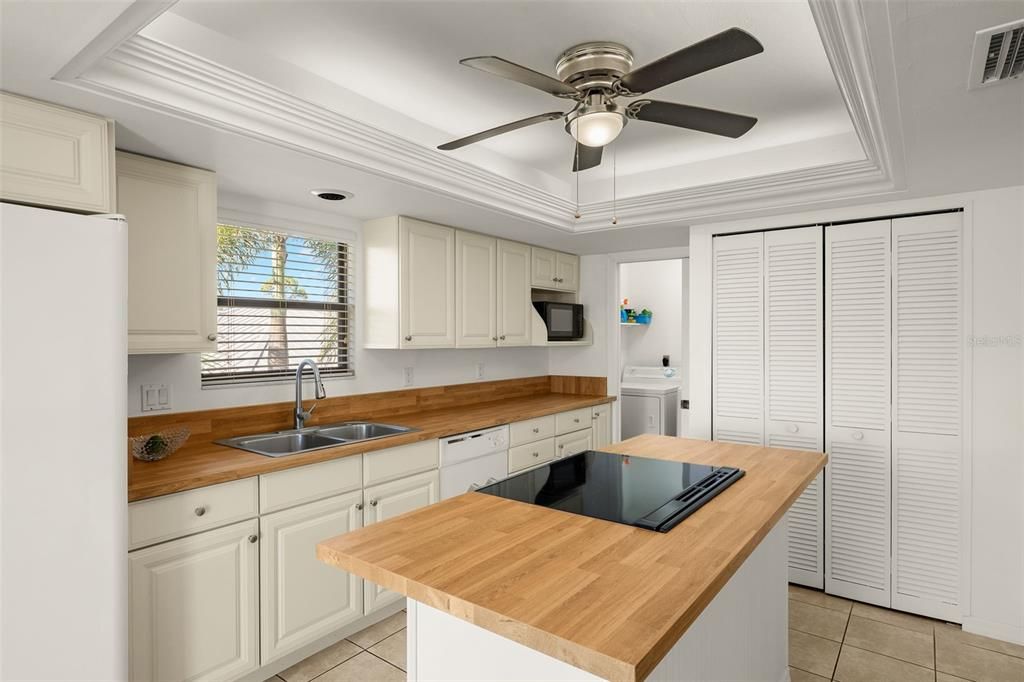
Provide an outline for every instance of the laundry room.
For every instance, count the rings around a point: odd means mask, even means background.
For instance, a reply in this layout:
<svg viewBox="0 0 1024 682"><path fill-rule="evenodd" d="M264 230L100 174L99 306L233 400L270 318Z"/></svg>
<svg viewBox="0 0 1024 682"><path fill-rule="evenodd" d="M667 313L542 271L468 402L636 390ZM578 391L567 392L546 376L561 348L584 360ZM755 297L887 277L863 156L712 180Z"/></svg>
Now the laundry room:
<svg viewBox="0 0 1024 682"><path fill-rule="evenodd" d="M620 336L619 350L621 434L623 438L646 433L676 436L687 436L688 388L685 369L688 362L688 290L689 269L687 257L619 263L619 314Z"/></svg>

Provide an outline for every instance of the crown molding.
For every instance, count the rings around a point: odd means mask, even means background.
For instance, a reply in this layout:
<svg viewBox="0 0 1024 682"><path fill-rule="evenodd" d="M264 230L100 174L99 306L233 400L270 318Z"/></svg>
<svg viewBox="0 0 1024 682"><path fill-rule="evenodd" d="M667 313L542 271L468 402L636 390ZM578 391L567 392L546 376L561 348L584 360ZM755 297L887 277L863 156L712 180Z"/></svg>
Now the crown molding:
<svg viewBox="0 0 1024 682"><path fill-rule="evenodd" d="M786 208L857 196L884 194L902 189L904 161L898 107L886 109L879 95L879 85L889 94L895 93L895 73L881 72L886 82L878 84L868 37L868 21L862 0L808 0L841 93L865 153L865 159L626 198L614 203L617 225L612 226L613 203L595 202L580 206L582 218L574 219L575 204L569 199L508 178L346 116L194 54L127 30L125 25L104 32L55 76L57 80L166 114L280 145L320 158L569 233L587 232L646 225L722 219L760 210ZM156 15L139 11L137 32ZM888 32L888 14L874 12L871 21L883 21Z"/></svg>

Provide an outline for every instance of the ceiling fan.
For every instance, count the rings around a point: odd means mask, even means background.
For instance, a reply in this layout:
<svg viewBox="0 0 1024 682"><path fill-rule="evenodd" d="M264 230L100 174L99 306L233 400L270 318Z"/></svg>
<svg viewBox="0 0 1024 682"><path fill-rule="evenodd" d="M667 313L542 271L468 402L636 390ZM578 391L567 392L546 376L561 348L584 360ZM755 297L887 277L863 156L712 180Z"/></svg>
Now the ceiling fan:
<svg viewBox="0 0 1024 682"><path fill-rule="evenodd" d="M635 99L627 103L619 103L619 98L637 98L660 87L763 52L761 42L740 28L731 28L632 71L632 52L624 45L608 42L587 42L566 50L555 63L558 79L495 56L472 57L460 60L460 64L515 81L576 103L569 112L552 111L512 122L440 145L438 149L448 151L539 123L564 118L566 131L577 141L572 168L574 172L595 167L601 163L602 147L615 139L630 119L670 125L735 138L742 136L757 122L756 118L723 111L648 99Z"/></svg>

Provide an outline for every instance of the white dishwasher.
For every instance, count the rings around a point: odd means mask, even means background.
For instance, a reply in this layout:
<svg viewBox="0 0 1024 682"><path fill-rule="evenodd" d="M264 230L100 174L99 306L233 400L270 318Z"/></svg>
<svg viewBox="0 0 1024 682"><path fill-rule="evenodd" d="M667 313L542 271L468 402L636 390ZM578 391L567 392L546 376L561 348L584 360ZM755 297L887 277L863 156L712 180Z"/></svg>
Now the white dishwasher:
<svg viewBox="0 0 1024 682"><path fill-rule="evenodd" d="M509 427L505 425L497 427L445 437L441 439L440 452L440 494L442 500L453 497L508 477L508 457Z"/></svg>

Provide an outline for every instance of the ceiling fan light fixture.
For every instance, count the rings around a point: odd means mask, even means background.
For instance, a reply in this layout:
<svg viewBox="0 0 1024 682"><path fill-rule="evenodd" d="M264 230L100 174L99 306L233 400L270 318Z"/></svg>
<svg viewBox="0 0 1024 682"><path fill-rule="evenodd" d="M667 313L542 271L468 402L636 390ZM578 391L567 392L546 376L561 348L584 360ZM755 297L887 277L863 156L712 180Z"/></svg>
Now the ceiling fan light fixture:
<svg viewBox="0 0 1024 682"><path fill-rule="evenodd" d="M582 145L590 147L602 147L615 140L624 127L626 120L622 113L615 108L609 106L602 109L581 110L580 114L569 119L566 128L573 138Z"/></svg>

